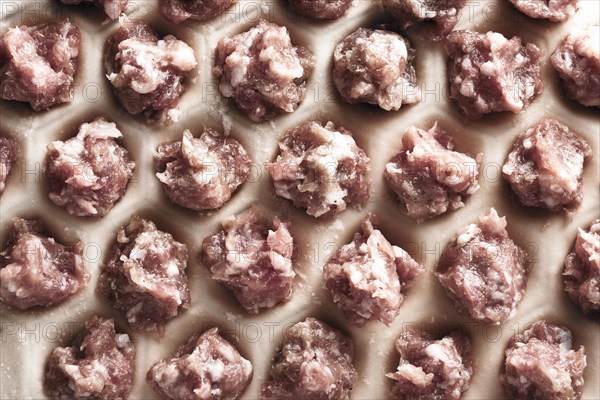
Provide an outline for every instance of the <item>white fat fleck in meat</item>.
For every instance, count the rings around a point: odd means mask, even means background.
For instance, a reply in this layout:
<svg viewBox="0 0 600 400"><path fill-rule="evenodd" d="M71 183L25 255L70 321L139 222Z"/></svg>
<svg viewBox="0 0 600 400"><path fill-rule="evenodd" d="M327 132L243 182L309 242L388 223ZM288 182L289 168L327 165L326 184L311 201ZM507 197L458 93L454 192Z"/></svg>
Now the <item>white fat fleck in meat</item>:
<svg viewBox="0 0 600 400"><path fill-rule="evenodd" d="M466 5L466 0L450 0L440 1L418 0L383 0L382 3L385 11L390 13L395 20L404 30L414 25L419 25L419 33L429 39L436 40L440 40L453 29L458 20L458 12ZM424 22L429 22L429 24L424 24Z"/></svg>
<svg viewBox="0 0 600 400"><path fill-rule="evenodd" d="M547 19L554 22L560 22L565 21L574 15L578 8L580 0L509 0L520 12L532 18L541 19Z"/></svg>
<svg viewBox="0 0 600 400"><path fill-rule="evenodd" d="M189 19L200 21L206 21L214 18L222 13L234 3L234 0L159 0L159 10L165 19L178 24Z"/></svg>

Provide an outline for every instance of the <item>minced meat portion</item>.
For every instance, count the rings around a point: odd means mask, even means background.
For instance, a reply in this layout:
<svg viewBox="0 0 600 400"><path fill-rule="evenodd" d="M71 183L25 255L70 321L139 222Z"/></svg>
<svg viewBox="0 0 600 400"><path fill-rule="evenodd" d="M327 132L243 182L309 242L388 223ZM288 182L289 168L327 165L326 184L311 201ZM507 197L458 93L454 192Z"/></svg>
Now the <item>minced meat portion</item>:
<svg viewBox="0 0 600 400"><path fill-rule="evenodd" d="M522 299L526 285L528 269L525 260L525 252L512 241L506 230L506 217L499 217L493 207L488 215L480 216L478 222L465 227L458 232L456 239L447 245L443 251L435 274L449 296L455 303L459 311L470 316L475 321L497 325L511 318L516 313L516 307Z"/></svg>
<svg viewBox="0 0 600 400"><path fill-rule="evenodd" d="M182 141L173 142L160 145L154 155L155 166L157 171L156 175L163 186L165 192L172 202L187 208L195 210L207 210L219 208L230 198L232 194L249 176L251 161L246 151L238 141L213 130L205 129L200 138L194 138L189 130L184 131Z"/></svg>
<svg viewBox="0 0 600 400"><path fill-rule="evenodd" d="M213 328L200 335L195 333L185 344L178 347L173 357L160 361L151 367L146 376L146 381L164 400L191 400L236 399L242 394L250 382L253 370L252 365L247 359L243 358L236 348L220 335L217 328Z"/></svg>
<svg viewBox="0 0 600 400"><path fill-rule="evenodd" d="M579 4L579 0L509 0L520 12L532 18L543 19L547 19L551 21L558 22L565 21L574 15L577 10Z"/></svg>
<svg viewBox="0 0 600 400"><path fill-rule="evenodd" d="M357 377L357 372L352 363L353 355L353 345L352 340L339 331L311 316L285 330L282 348L276 355L270 373L271 379L262 385L261 397L266 400L286 400L309 399L336 400L348 400Z"/></svg>
<svg viewBox="0 0 600 400"><path fill-rule="evenodd" d="M574 30L552 54L551 61L554 68L557 72L562 82L562 85L568 97L576 101L585 106L593 106L600 107L600 25L592 25L586 30Z"/></svg>
<svg viewBox="0 0 600 400"><path fill-rule="evenodd" d="M588 230L579 229L575 242L573 251L567 255L563 274L565 289L571 299L580 306L584 313L588 314L596 318L600 317L600 218L593 222Z"/></svg>
<svg viewBox="0 0 600 400"><path fill-rule="evenodd" d="M9 176L19 154L19 147L16 141L12 139L5 137L0 137L0 194L4 191L6 184L7 179Z"/></svg>
<svg viewBox="0 0 600 400"><path fill-rule="evenodd" d="M148 24L136 23L122 27L107 39L104 54L104 64L107 77L113 87L113 91L124 108L131 114L138 114L144 112L150 119L162 122L168 119L172 121L178 121L178 111L177 107L180 97L185 90L185 79L197 64L193 49L184 42L171 35L164 36L161 40L157 34Z"/></svg>
<svg viewBox="0 0 600 400"><path fill-rule="evenodd" d="M114 123L99 118L90 123L85 123L80 126L77 136L65 141L55 141L48 146L48 150L45 160L43 172L48 180L50 189L49 198L57 205L66 209L69 214L80 216L105 216L118 200L122 197L133 174L135 163L130 160L127 150L116 141L123 136Z"/></svg>
<svg viewBox="0 0 600 400"><path fill-rule="evenodd" d="M69 347L58 347L53 350L47 363L44 384L46 392L52 399L79 399L118 400L127 399L133 385L135 356L135 348L129 336L124 333L116 333L113 320L95 316L85 322L85 329L77 335Z"/></svg>
<svg viewBox="0 0 600 400"><path fill-rule="evenodd" d="M82 3L87 4L93 4L103 10L104 13L112 20L116 20L123 12L127 6L129 0L60 0L63 4L72 5L77 5Z"/></svg>
<svg viewBox="0 0 600 400"><path fill-rule="evenodd" d="M541 58L545 53L534 44L530 43L524 44L519 36L508 39L498 32L488 32L484 34L468 30L450 32L445 41L445 50L449 57L448 72L450 87L450 97L458 102L458 106L469 119L478 119L487 113L507 111L518 113L525 110L535 97L543 91L543 83L541 77Z"/></svg>
<svg viewBox="0 0 600 400"><path fill-rule="evenodd" d="M7 247L0 255L0 299L6 304L15 308L23 310L38 306L53 306L61 303L87 285L89 277L84 267L82 242L71 245L65 245L58 243L52 238L46 235L40 221L15 218Z"/></svg>
<svg viewBox="0 0 600 400"><path fill-rule="evenodd" d="M219 15L232 5L235 0L160 0L160 11L164 18L175 23L180 23L189 19L200 21L204 21L209 20Z"/></svg>
<svg viewBox="0 0 600 400"><path fill-rule="evenodd" d="M400 400L458 400L463 392L468 389L473 372L472 363L472 345L471 340L466 334L456 331L439 339L429 332L410 330L402 333L396 342L396 348L400 356L400 362L396 372L386 374L387 377L396 381L392 390L393 398Z"/></svg>
<svg viewBox="0 0 600 400"><path fill-rule="evenodd" d="M158 230L153 222L134 216L126 227L120 229L108 260L101 273L97 290L118 310L123 312L131 329L137 332L157 332L162 335L165 323L189 306L190 298L186 270L188 254L186 245L175 241L171 234Z"/></svg>
<svg viewBox="0 0 600 400"><path fill-rule="evenodd" d="M465 206L464 200L479 189L478 176L478 170L481 153L474 158L454 150L453 139L441 128L436 123L428 132L413 126L409 127L402 138L402 147L401 152L395 155L385 167L384 176L389 186L396 194L409 216L421 221Z"/></svg>
<svg viewBox="0 0 600 400"><path fill-rule="evenodd" d="M424 269L404 250L399 247L391 245L381 232L374 227L369 216L362 224L361 231L356 233L351 243L343 246L330 257L325 264L324 269L325 286L331 294L334 302L343 310L347 318L353 325L361 327L374 320L379 320L388 326L397 317L404 299L404 294L411 285L413 281Z"/></svg>
<svg viewBox="0 0 600 400"><path fill-rule="evenodd" d="M524 205L542 207L554 211L565 209L572 211L578 208L582 201L583 193L582 175L585 161L592 156L591 147L580 137L554 118L545 118L518 137L502 168L503 176L510 184L513 190Z"/></svg>
<svg viewBox="0 0 600 400"><path fill-rule="evenodd" d="M255 210L251 209L240 217L231 217L222 223L223 230L216 234L205 238L202 244L202 251L199 256L199 263L210 269L211 277L222 284L230 290L244 309L251 313L258 313L261 308L270 308L291 297L293 281L296 275L292 259L294 247L293 239L289 231L289 224L281 221L275 216L270 224L260 221Z"/></svg>
<svg viewBox="0 0 600 400"><path fill-rule="evenodd" d="M333 79L336 87L342 98L349 103L367 103L376 105L387 111L400 109L402 105L420 102L420 90L416 83L416 73L414 64L415 52L411 47L407 39L393 32L382 30L360 28L347 37L336 46L334 53L334 64Z"/></svg>
<svg viewBox="0 0 600 400"><path fill-rule="evenodd" d="M71 102L73 97L73 86L74 76L78 67L78 58L80 49L81 35L79 29L67 20L31 26L22 26L11 28L3 35L0 44L0 98L7 100L12 100L29 103L33 110L38 111L46 109L58 104Z"/></svg>
<svg viewBox="0 0 600 400"><path fill-rule="evenodd" d="M315 120L292 129L279 143L280 153L274 163L267 163L266 168L273 179L276 193L280 196L292 200L295 206L306 208L308 214L317 217L325 215L331 216L345 210L347 206L363 206L368 199L370 192L370 181L367 176L370 166L370 161L364 151L356 145L351 132L342 127L336 127L331 121L323 125Z"/></svg>
<svg viewBox="0 0 600 400"><path fill-rule="evenodd" d="M271 119L282 112L290 113L295 111L306 95L306 83L314 69L315 59L308 49L301 46L293 46L287 28L261 20L258 25L243 33L220 40L217 46L213 73L219 81L219 88L222 95L227 98L231 98L238 108L248 116L252 121L259 122Z"/></svg>
<svg viewBox="0 0 600 400"><path fill-rule="evenodd" d="M580 399L584 382L583 373L586 366L586 358L583 346L577 351L573 350L573 343L572 334L568 328L542 321L537 321L523 333L514 336L510 341L505 352L505 359L501 379L505 389L512 399L521 400L547 400Z"/></svg>
<svg viewBox="0 0 600 400"><path fill-rule="evenodd" d="M352 5L352 0L288 0L291 9L295 12L303 16L310 18L322 20L332 20L337 19L344 15Z"/></svg>
<svg viewBox="0 0 600 400"><path fill-rule="evenodd" d="M459 13L466 3L466 0L446 0L442 1L436 0L383 0L382 4L385 10L390 13L400 25L404 29L423 22L429 22L434 25L424 25L420 28L430 28L428 29L421 29L421 33L432 39L437 40L443 39L446 35L452 31L458 21Z"/></svg>

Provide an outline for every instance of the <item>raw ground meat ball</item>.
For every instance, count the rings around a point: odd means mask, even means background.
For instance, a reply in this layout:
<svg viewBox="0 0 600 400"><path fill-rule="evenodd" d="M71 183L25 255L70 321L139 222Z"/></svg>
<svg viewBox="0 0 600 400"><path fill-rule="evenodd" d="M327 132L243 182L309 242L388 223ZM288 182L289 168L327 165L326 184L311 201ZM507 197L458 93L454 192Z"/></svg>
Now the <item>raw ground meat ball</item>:
<svg viewBox="0 0 600 400"><path fill-rule="evenodd" d="M458 400L463 392L468 389L473 372L472 363L472 348L471 339L465 334L461 332L454 332L439 339L427 332L410 330L402 333L396 342L396 348L400 356L400 362L396 372L386 374L387 377L397 381L393 386L392 393L394 398L400 400Z"/></svg>
<svg viewBox="0 0 600 400"><path fill-rule="evenodd" d="M85 323L85 330L79 333L70 346L66 347L58 347L53 350L47 363L44 384L46 392L52 399L77 399L120 400L127 399L133 384L135 356L135 348L129 336L124 333L115 333L114 320L95 316Z"/></svg>
<svg viewBox="0 0 600 400"><path fill-rule="evenodd" d="M351 339L347 337L341 332L314 318L308 317L285 331L282 348L275 357L270 373L271 379L262 385L261 395L264 400L296 400L300 399L315 400L348 400L357 377L357 373L352 363L353 355L353 344Z"/></svg>
<svg viewBox="0 0 600 400"><path fill-rule="evenodd" d="M442 39L453 30L458 21L459 12L464 6L467 0L446 0L442 1L436 0L382 0L383 9L391 14L404 30L413 25L423 22L429 22L433 23L433 27L425 25L421 28L431 28L420 32L432 39L437 40Z"/></svg>
<svg viewBox="0 0 600 400"><path fill-rule="evenodd" d="M196 333L184 344L178 347L173 357L161 361L153 365L146 375L146 382L165 400L198 400L221 399L237 399L244 391L250 382L253 370L251 362L242 357L235 347L233 346L218 333L218 328L213 328L201 335Z"/></svg>
<svg viewBox="0 0 600 400"><path fill-rule="evenodd" d="M416 73L414 65L415 52L405 38L393 32L363 28L359 28L336 46L334 53L334 64L333 79L336 87L342 98L350 104L367 103L377 105L387 111L400 109L402 105L420 102L420 90L416 84Z"/></svg>
<svg viewBox="0 0 600 400"><path fill-rule="evenodd" d="M565 268L563 273L565 289L571 299L580 306L584 313L596 318L600 318L600 219L596 219L587 231L580 228L575 242L573 251L567 255L565 262Z"/></svg>
<svg viewBox="0 0 600 400"><path fill-rule="evenodd" d="M574 15L578 8L579 0L509 0L519 11L532 18L547 19L556 22L565 21Z"/></svg>
<svg viewBox="0 0 600 400"><path fill-rule="evenodd" d="M261 20L258 25L243 33L219 41L216 51L213 73L219 80L219 88L222 95L227 98L231 98L238 108L246 114L252 121L259 122L271 119L282 112L292 113L304 99L306 91L306 83L314 69L315 59L308 49L301 46L293 46L287 28Z"/></svg>
<svg viewBox="0 0 600 400"><path fill-rule="evenodd" d="M9 176L19 154L19 148L17 142L12 139L4 137L0 137L0 194L5 190L6 181Z"/></svg>
<svg viewBox="0 0 600 400"><path fill-rule="evenodd" d="M189 307L190 297L186 272L188 254L186 245L175 241L171 234L158 230L153 222L134 216L126 227L120 229L110 254L109 259L101 273L97 291L110 302L114 308L124 313L126 319L131 329L137 332L157 332L162 335L167 321Z"/></svg>
<svg viewBox="0 0 600 400"><path fill-rule="evenodd" d="M235 0L160 0L160 13L168 20L175 23L180 23L188 19L203 21L209 20L219 15L232 5Z"/></svg>
<svg viewBox="0 0 600 400"><path fill-rule="evenodd" d="M136 23L122 27L107 39L104 52L104 65L107 77L113 87L113 91L121 104L130 114L138 114L144 112L150 119L162 122L166 120L177 121L179 114L177 107L180 97L185 90L185 79L197 64L193 49L184 42L171 35L166 36L161 40L157 34L148 24Z"/></svg>
<svg viewBox="0 0 600 400"><path fill-rule="evenodd" d="M73 5L77 5L82 3L87 4L93 4L98 7L102 9L103 11L110 19L115 20L119 18L119 17L127 6L129 0L61 0L62 4Z"/></svg>
<svg viewBox="0 0 600 400"><path fill-rule="evenodd" d="M554 52L551 57L551 61L554 68L557 72L562 82L562 85L568 97L576 101L585 106L593 106L600 107L600 25L592 25L586 30L576 30L569 35L565 40Z"/></svg>
<svg viewBox="0 0 600 400"><path fill-rule="evenodd" d="M388 184L406 209L406 213L420 222L424 220L465 206L464 200L479 189L478 176L478 171L481 154L477 155L475 159L464 154L453 150L454 146L452 138L441 128L435 123L429 131L422 130L414 126L409 127L402 138L402 151L395 155L385 167L384 176Z"/></svg>
<svg viewBox="0 0 600 400"><path fill-rule="evenodd" d="M513 242L506 231L506 217L499 217L493 207L488 215L479 217L478 223L468 225L459 231L456 238L444 248L435 274L446 292L461 313L467 314L475 321L498 325L514 316L516 308L523 296L527 279L528 268L526 264L524 251Z"/></svg>
<svg viewBox="0 0 600 400"><path fill-rule="evenodd" d="M205 129L200 138L194 138L189 130L184 131L181 142L173 142L160 145L154 155L155 166L157 171L156 175L163 186L165 192L172 202L193 210L207 210L219 208L230 198L232 194L249 176L251 161L246 151L238 141L213 130Z"/></svg>
<svg viewBox="0 0 600 400"><path fill-rule="evenodd" d="M501 378L505 391L515 400L547 400L580 399L584 382L583 373L586 366L586 357L582 345L577 352L573 350L572 335L568 328L542 321L537 321L522 334L514 336L510 341L505 352L505 361Z"/></svg>
<svg viewBox="0 0 600 400"><path fill-rule="evenodd" d="M513 190L524 205L542 207L552 211L566 210L573 211L579 207L582 201L583 193L582 177L584 164L592 155L591 147L584 140L554 118L545 118L529 129L517 139L502 168L503 176L510 184Z"/></svg>
<svg viewBox="0 0 600 400"><path fill-rule="evenodd" d="M74 76L78 67L78 57L80 48L81 36L79 29L67 20L31 26L22 26L9 29L2 37L0 44L0 98L7 100L12 100L29 103L33 110L38 111L43 110L58 104L71 102L73 97L73 86Z"/></svg>
<svg viewBox="0 0 600 400"><path fill-rule="evenodd" d="M305 208L308 214L317 217L325 215L332 216L346 209L347 205L362 206L369 200L370 189L370 180L366 177L370 167L370 161L365 152L356 145L351 132L342 127L336 128L332 122L323 125L315 120L292 129L279 143L280 153L274 163L267 163L266 168L273 179L276 193L280 196L293 201L295 206Z"/></svg>
<svg viewBox="0 0 600 400"><path fill-rule="evenodd" d="M198 262L210 269L212 279L218 281L230 290L244 309L251 313L258 313L261 308L270 308L291 297L293 280L296 275L293 265L292 258L294 247L293 239L289 231L289 223L282 222L276 216L270 224L260 221L255 210L251 209L243 215L229 218L222 223L223 230L204 239Z"/></svg>
<svg viewBox="0 0 600 400"><path fill-rule="evenodd" d="M17 309L24 310L36 306L53 306L61 303L87 285L90 276L85 272L82 251L84 246L80 243L72 245L62 245L44 234L43 226L39 221L16 218L13 222L13 226L7 247L0 255L0 298L4 303Z"/></svg>
<svg viewBox="0 0 600 400"><path fill-rule="evenodd" d="M484 34L468 30L453 31L447 36L444 46L449 58L448 73L450 85L450 97L458 102L458 106L469 119L479 119L486 113L508 111L518 113L525 110L535 97L541 93L544 87L541 77L541 58L545 53L534 44L530 43L524 44L519 36L508 39L498 32L488 32Z"/></svg>
<svg viewBox="0 0 600 400"><path fill-rule="evenodd" d="M361 327L374 320L378 320L387 325L393 322L400 312L400 308L404 300L404 294L411 285L415 277L419 275L424 269L405 251L399 247L391 245L381 232L373 227L371 220L375 216L370 216L362 223L361 232L356 233L351 243L343 246L328 259L324 267L325 286L331 294L335 303L343 310L347 318L353 325Z"/></svg>
<svg viewBox="0 0 600 400"><path fill-rule="evenodd" d="M288 0L291 9L295 12L301 15L309 18L325 20L330 20L337 19L344 15L352 5L352 0Z"/></svg>
<svg viewBox="0 0 600 400"><path fill-rule="evenodd" d="M55 204L66 209L69 214L80 216L104 216L124 194L136 164L130 160L127 150L116 141L123 137L116 125L101 118L97 119L90 123L85 123L80 126L77 136L65 141L55 141L48 146L48 152L45 159L43 172L49 182L50 191L49 197Z"/></svg>

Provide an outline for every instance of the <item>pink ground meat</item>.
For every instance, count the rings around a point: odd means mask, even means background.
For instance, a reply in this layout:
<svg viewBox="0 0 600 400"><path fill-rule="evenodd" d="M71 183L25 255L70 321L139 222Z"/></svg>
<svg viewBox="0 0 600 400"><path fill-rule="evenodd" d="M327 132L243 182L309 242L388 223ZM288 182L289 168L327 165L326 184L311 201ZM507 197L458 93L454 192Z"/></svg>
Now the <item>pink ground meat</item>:
<svg viewBox="0 0 600 400"><path fill-rule="evenodd" d="M352 5L352 0L288 0L291 9L295 12L303 16L310 18L322 20L332 20L337 19L344 15Z"/></svg>
<svg viewBox="0 0 600 400"><path fill-rule="evenodd" d="M558 211L563 209L574 211L580 206L583 196L583 188L582 177L584 164L592 155L591 147L580 137L554 118L545 118L529 129L517 139L502 168L503 176L510 184L513 190L524 205L542 207L552 211Z"/></svg>
<svg viewBox="0 0 600 400"><path fill-rule="evenodd" d="M61 303L86 286L89 280L89 276L85 270L82 253L83 247L82 243L71 245L63 245L46 235L40 221L15 218L7 247L0 255L0 299L6 304L15 308L23 310L38 306L53 306Z"/></svg>
<svg viewBox="0 0 600 400"><path fill-rule="evenodd" d="M266 400L296 400L300 399L323 400L348 400L357 377L357 372L352 363L353 355L353 345L352 340L339 331L326 324L312 317L308 317L285 331L283 344L281 349L276 356L270 372L271 379L262 385L261 397Z"/></svg>
<svg viewBox="0 0 600 400"><path fill-rule="evenodd" d="M218 281L230 290L244 309L251 313L258 313L260 309L273 307L282 301L286 301L292 296L292 287L295 274L292 258L294 247L293 239L289 231L289 223L282 222L275 216L270 224L260 220L254 208L239 217L231 217L222 223L223 231L204 239L198 262L210 269L212 279Z"/></svg>
<svg viewBox="0 0 600 400"><path fill-rule="evenodd" d="M473 320L494 325L498 325L516 314L516 307L522 299L526 285L528 269L526 264L524 251L513 242L506 231L506 217L499 217L493 207L488 215L480 216L478 222L467 226L459 231L456 238L446 246L438 262L437 270L435 274L446 292L461 313L469 315Z"/></svg>
<svg viewBox="0 0 600 400"><path fill-rule="evenodd" d="M64 4L70 5L87 4L93 4L99 8L112 20L116 20L123 12L127 6L129 0L59 0Z"/></svg>
<svg viewBox="0 0 600 400"><path fill-rule="evenodd" d="M580 399L584 382L583 373L586 366L586 358L583 346L574 352L572 334L568 328L542 321L536 321L524 333L514 336L510 341L505 352L505 360L501 377L505 390L512 400L547 400Z"/></svg>
<svg viewBox="0 0 600 400"><path fill-rule="evenodd" d="M507 111L518 113L524 111L534 98L542 92L544 87L541 77L541 58L545 53L534 44L530 43L525 44L519 36L508 39L498 32L488 32L484 34L468 30L450 32L444 43L445 50L449 57L448 74L450 85L450 97L456 100L461 111L470 119L479 119L486 113Z"/></svg>
<svg viewBox="0 0 600 400"><path fill-rule="evenodd" d="M577 10L579 4L579 0L509 0L520 12L532 18L545 19L556 22L565 21L574 15Z"/></svg>
<svg viewBox="0 0 600 400"><path fill-rule="evenodd" d="M220 335L216 327L202 334L195 334L184 344L178 347L173 357L160 361L151 367L146 376L146 381L164 400L197 400L238 399L250 382L253 373L252 364L246 359L241 356L237 349Z"/></svg>
<svg viewBox="0 0 600 400"><path fill-rule="evenodd" d="M392 390L393 398L400 400L458 400L464 391L468 389L473 372L472 363L472 346L471 339L465 334L461 332L454 332L438 339L428 332L411 330L402 333L396 342L396 348L400 356L400 362L396 372L385 374L389 378L395 380Z"/></svg>
<svg viewBox="0 0 600 400"><path fill-rule="evenodd" d="M113 87L114 92L121 105L131 114L145 113L148 118L160 122L167 120L177 121L179 113L177 107L180 97L185 91L185 80L197 64L193 49L184 42L171 35L167 35L161 39L155 31L148 24L136 23L122 27L109 37L106 43L104 51L104 65L107 77Z"/></svg>
<svg viewBox="0 0 600 400"><path fill-rule="evenodd" d="M0 98L7 100L12 100L29 103L33 110L38 111L46 109L58 104L71 102L73 98L73 86L74 76L78 67L78 57L80 48L81 36L79 29L67 20L29 26L21 26L9 29L2 37L0 44Z"/></svg>
<svg viewBox="0 0 600 400"><path fill-rule="evenodd" d="M567 96L585 106L593 106L600 107L600 25L593 25L584 30L574 30L553 53L551 59L552 65L557 72Z"/></svg>
<svg viewBox="0 0 600 400"><path fill-rule="evenodd" d="M389 186L395 193L409 216L421 221L465 206L465 200L479 189L478 176L478 170L481 154L473 158L465 154L453 150L454 146L452 138L441 128L436 124L427 132L414 126L409 127L402 138L402 147L401 152L395 155L385 167L384 176Z"/></svg>
<svg viewBox="0 0 600 400"><path fill-rule="evenodd" d="M128 184L133 174L135 163L130 160L127 150L116 141L123 137L116 125L101 118L97 119L90 123L85 123L80 126L77 136L65 141L56 141L49 144L43 170L44 174L48 180L50 190L49 197L55 204L66 209L69 214L80 216L105 216L125 193Z"/></svg>
<svg viewBox="0 0 600 400"><path fill-rule="evenodd" d="M240 34L220 40L215 53L215 66L212 71L219 81L220 92L223 96L232 100L240 110L246 114L252 121L259 122L271 119L282 112L290 113L295 111L306 95L306 83L314 69L315 59L308 49L301 46L293 46L287 28L262 20L258 25Z"/></svg>
<svg viewBox="0 0 600 400"><path fill-rule="evenodd" d="M566 292L573 301L580 306L584 313L596 318L600 318L600 218L593 222L588 230L579 229L575 242L573 251L567 255L563 275L564 283Z"/></svg>
<svg viewBox="0 0 600 400"><path fill-rule="evenodd" d="M85 323L85 329L74 338L70 346L64 347L58 347L53 350L46 365L45 379L44 384L47 395L53 399L84 399L107 400L122 400L127 399L133 384L135 356L135 348L129 336L124 333L116 333L113 320L95 316Z"/></svg>
<svg viewBox="0 0 600 400"><path fill-rule="evenodd" d="M4 191L6 184L8 178L19 154L19 147L16 141L12 139L5 137L0 137L0 194Z"/></svg>
<svg viewBox="0 0 600 400"><path fill-rule="evenodd" d="M293 201L295 206L305 208L307 213L315 217L332 216L346 209L347 206L363 206L368 201L370 192L370 181L367 176L370 166L370 161L365 152L356 145L351 132L342 127L336 127L331 121L323 125L315 120L291 129L279 143L280 153L274 163L267 163L266 168L273 179L276 193L280 196Z"/></svg>
<svg viewBox="0 0 600 400"><path fill-rule="evenodd" d="M156 175L163 186L165 192L172 202L193 210L209 210L221 207L226 201L230 199L232 194L249 176L251 161L246 151L238 141L214 130L206 129L199 138L194 138L189 130L184 131L182 141L166 143L159 146L154 156Z"/></svg>
<svg viewBox="0 0 600 400"><path fill-rule="evenodd" d="M400 312L400 308L404 300L404 294L411 285L415 277L425 270L405 251L399 247L391 245L379 230L375 229L369 216L362 224L361 231L355 234L351 243L343 246L328 259L324 267L325 286L331 294L334 302L339 308L343 310L346 317L353 325L361 327L374 320L378 320L387 325L393 322Z"/></svg>
<svg viewBox="0 0 600 400"><path fill-rule="evenodd" d="M415 52L411 47L407 39L393 32L363 28L360 28L347 37L336 46L334 53L334 64L333 79L336 87L342 98L350 104L365 103L374 104L387 111L400 109L402 105L420 102L420 90L416 83L416 73L414 64Z"/></svg>
<svg viewBox="0 0 600 400"><path fill-rule="evenodd" d="M232 5L236 0L160 0L160 11L164 18L175 23L180 23L189 19L200 21L204 21L212 19L219 15Z"/></svg>
<svg viewBox="0 0 600 400"><path fill-rule="evenodd" d="M134 216L129 224L118 232L116 241L112 247L108 260L101 273L98 286L98 292L111 303L113 307L123 313L131 329L137 332L157 332L162 335L167 321L189 307L190 298L186 270L188 254L186 245L175 241L171 234L158 230L153 222Z"/></svg>

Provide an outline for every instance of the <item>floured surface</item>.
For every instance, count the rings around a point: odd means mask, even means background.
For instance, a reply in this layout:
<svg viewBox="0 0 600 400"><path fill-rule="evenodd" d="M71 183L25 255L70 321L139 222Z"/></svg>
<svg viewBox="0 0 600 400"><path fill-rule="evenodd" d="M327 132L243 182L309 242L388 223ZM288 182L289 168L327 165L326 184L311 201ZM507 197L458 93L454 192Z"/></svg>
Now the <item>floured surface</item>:
<svg viewBox="0 0 600 400"><path fill-rule="evenodd" d="M215 20L205 23L189 21L179 26L166 22L158 13L158 3L130 0L126 19L149 21L163 34L172 34L192 46L199 64L181 99L179 122L162 129L147 124L142 117L128 115L117 102L102 67L102 48L107 37L118 28L118 23L104 23L101 11L90 8L64 7L50 1L1 2L1 33L18 24L60 16L70 17L82 32L80 71L75 76L75 102L36 114L23 105L0 101L0 133L16 139L22 150L0 201L0 244L4 249L11 218L41 216L49 232L64 243L82 240L90 282L84 290L57 308L19 312L0 304L1 327L0 398L14 399L43 398L42 381L45 361L54 347L65 345L93 314L115 318L118 330L126 331L123 318L95 293L101 264L107 263L108 251L120 227L126 225L134 213L150 219L189 248L190 309L167 323L164 339L152 334L130 334L136 346L136 373L131 399L158 399L144 379L146 372L156 361L169 356L192 334L216 325L254 366L254 376L242 399L258 399L261 384L267 379L273 357L281 344L283 331L308 316L318 317L353 338L358 377L351 399L387 399L394 381L384 375L395 370L399 361L393 345L397 337L409 328L426 327L440 330L465 329L473 338L473 379L463 399L494 400L505 398L499 379L505 348L511 336L542 317L568 327L573 333L575 349L585 345L588 363L584 376L583 399L600 399L600 326L585 317L564 292L561 275L566 255L570 252L579 227L586 227L599 216L600 121L598 108L588 109L565 98L550 62L550 55L572 29L599 22L600 2L584 0L578 13L564 25L532 20L517 13L507 0L472 2L463 11L456 29L495 30L508 37L517 34L545 50L541 72L546 89L523 114L491 114L476 122L467 122L447 95L446 58L441 43L430 42L418 36L419 29L411 29L406 35L416 50L417 83L422 91L422 102L387 113L367 105L348 105L335 92L331 76L333 51L338 42L359 27L381 21L382 13L367 0L357 0L345 16L331 23L313 22L290 13L284 2L241 1ZM357 143L371 159L372 197L363 210L346 209L334 220L317 220L276 195L263 163L276 159L278 141L286 131L314 118L350 128ZM492 207L507 218L509 235L529 253L532 264L528 284L515 317L497 327L481 325L459 315L432 273L443 248L454 237L456 232ZM291 300L254 316L245 313L228 290L209 278L209 271L195 261L203 239L217 232L223 220L254 205L293 222L290 231L298 244L297 275ZM220 95L217 81L212 75L213 50L220 39L246 30L258 22L259 16L288 27L293 44L305 46L316 56L316 69L307 83L307 97L297 110L261 124L253 123ZM379 215L379 228L391 243L403 248L426 269L408 290L398 318L388 327L376 321L360 329L351 326L323 288L322 268L329 254L350 241L369 211ZM49 143L74 137L80 124L102 115L117 124L136 169L124 198L102 219L77 218L51 203L41 168ZM465 207L419 224L403 215L393 192L385 185L383 174L386 163L401 149L401 135L411 124L427 130L436 121L456 140L457 148L468 154L483 153L480 190L468 199ZM501 167L516 137L545 116L553 116L590 143L594 155L583 172L583 203L572 216L523 207L501 177ZM253 162L250 177L220 210L201 214L171 204L154 173L152 156L159 144L180 139L185 128L199 136L202 126L228 131L247 149Z"/></svg>

